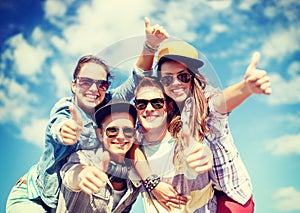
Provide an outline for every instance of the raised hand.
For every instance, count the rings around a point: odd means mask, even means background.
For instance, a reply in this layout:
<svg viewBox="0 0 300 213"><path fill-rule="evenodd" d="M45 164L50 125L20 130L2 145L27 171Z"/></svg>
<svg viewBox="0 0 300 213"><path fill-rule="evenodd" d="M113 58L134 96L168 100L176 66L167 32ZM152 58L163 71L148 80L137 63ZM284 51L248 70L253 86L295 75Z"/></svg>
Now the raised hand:
<svg viewBox="0 0 300 213"><path fill-rule="evenodd" d="M198 143L196 142L194 147L192 151L187 155L186 161L188 166L194 171L200 174L208 171L212 169L212 157L213 159L212 153L209 147L206 145L202 143Z"/></svg>
<svg viewBox="0 0 300 213"><path fill-rule="evenodd" d="M263 70L257 69L258 64L260 59L260 54L259 52L255 52L252 56L252 57L251 61L248 67L244 78L248 91L252 94L271 94L272 92L270 81L270 79L265 70Z"/></svg>
<svg viewBox="0 0 300 213"><path fill-rule="evenodd" d="M62 126L60 130L61 137L64 144L68 145L72 145L76 143L79 138L81 132L83 127L83 124L82 119L80 115L76 110L76 109L73 105L73 104L69 106L69 109L71 114L71 118L66 121Z"/></svg>
<svg viewBox="0 0 300 213"><path fill-rule="evenodd" d="M158 47L163 41L169 37L169 36L166 30L162 26L158 24L151 26L150 21L148 17L145 17L144 19L145 23L145 27L146 39L147 44L151 46L153 49L158 48Z"/></svg>
<svg viewBox="0 0 300 213"><path fill-rule="evenodd" d="M102 165L99 166L103 169L98 168L95 166L88 166L82 167L82 169L78 174L79 188L84 192L88 194L96 193L97 192L105 185L108 180L108 177L106 173L105 173L107 169L110 159L109 155L107 151L103 151Z"/></svg>

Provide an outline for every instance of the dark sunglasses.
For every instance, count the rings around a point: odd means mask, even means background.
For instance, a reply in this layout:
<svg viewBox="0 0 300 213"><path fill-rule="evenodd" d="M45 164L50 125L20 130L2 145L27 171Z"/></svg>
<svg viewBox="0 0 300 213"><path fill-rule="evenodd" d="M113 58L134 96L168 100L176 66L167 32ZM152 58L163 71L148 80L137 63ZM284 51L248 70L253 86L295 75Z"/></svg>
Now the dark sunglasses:
<svg viewBox="0 0 300 213"><path fill-rule="evenodd" d="M81 88L85 88L85 89L89 88L95 83L98 90L107 90L110 85L110 82L105 80L95 80L90 78L84 77L78 77L74 79L77 80L78 80L79 85Z"/></svg>
<svg viewBox="0 0 300 213"><path fill-rule="evenodd" d="M135 136L136 130L134 128L126 127L122 128L116 127L108 127L105 131L106 134L108 138L112 138L117 136L119 133L120 129L122 129L123 135L128 138L133 138Z"/></svg>
<svg viewBox="0 0 300 213"><path fill-rule="evenodd" d="M136 99L134 100L135 106L137 110L142 110L146 108L149 102L150 102L153 108L155 109L159 109L163 108L165 99L163 98L157 98L155 99L148 100L144 99Z"/></svg>
<svg viewBox="0 0 300 213"><path fill-rule="evenodd" d="M188 73L185 72L177 74L177 76L176 76L178 80L184 83L186 83L190 82L191 79L191 75ZM172 84L174 80L174 76L170 75L166 76L161 77L160 81L163 85L167 87L171 85Z"/></svg>

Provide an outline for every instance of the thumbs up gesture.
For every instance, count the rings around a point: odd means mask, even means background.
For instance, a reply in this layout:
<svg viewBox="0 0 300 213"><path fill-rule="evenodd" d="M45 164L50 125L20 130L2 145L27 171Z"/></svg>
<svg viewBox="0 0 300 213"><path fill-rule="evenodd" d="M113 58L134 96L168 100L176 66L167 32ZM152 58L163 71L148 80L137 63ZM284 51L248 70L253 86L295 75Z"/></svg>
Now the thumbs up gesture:
<svg viewBox="0 0 300 213"><path fill-rule="evenodd" d="M271 94L272 92L271 86L270 83L270 79L266 71L257 69L258 64L260 59L260 54L259 52L255 52L252 56L252 58L250 63L248 67L244 78L248 91L252 94Z"/></svg>
<svg viewBox="0 0 300 213"><path fill-rule="evenodd" d="M80 189L81 190L86 193L89 194L95 193L99 191L106 183L108 181L108 177L106 173L110 159L109 154L106 150L105 152L104 150L102 160L102 165L100 165L101 169L95 165L96 166L82 166L80 169L82 170L78 172L78 185Z"/></svg>
<svg viewBox="0 0 300 213"><path fill-rule="evenodd" d="M212 169L213 157L212 153L210 149L207 145L202 143L196 142L194 147L193 149L188 155L186 159L186 161L189 167L196 172L200 174L208 171Z"/></svg>
<svg viewBox="0 0 300 213"><path fill-rule="evenodd" d="M70 105L69 108L71 114L71 118L66 121L62 126L60 130L60 132L62 139L63 143L67 145L72 145L76 143L79 138L81 132L83 127L83 124L82 119L80 115L77 111L75 107L72 105Z"/></svg>

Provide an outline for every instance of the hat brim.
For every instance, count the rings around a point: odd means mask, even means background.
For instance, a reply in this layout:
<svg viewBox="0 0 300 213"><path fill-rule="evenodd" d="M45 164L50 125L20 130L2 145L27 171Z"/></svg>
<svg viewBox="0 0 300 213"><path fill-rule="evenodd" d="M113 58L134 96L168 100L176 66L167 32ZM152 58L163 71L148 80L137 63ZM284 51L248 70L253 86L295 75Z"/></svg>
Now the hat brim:
<svg viewBox="0 0 300 213"><path fill-rule="evenodd" d="M111 114L115 112L127 112L133 117L134 121L137 119L137 114L136 110L134 106L128 103L119 103L109 104L108 102L108 104L101 108L96 111L94 115L97 126L100 127L102 123L106 116Z"/></svg>
<svg viewBox="0 0 300 213"><path fill-rule="evenodd" d="M188 67L199 68L203 66L204 64L201 60L188 57L184 56L171 54L167 54L167 55L162 56L159 61L166 59L170 59L175 61L182 62Z"/></svg>

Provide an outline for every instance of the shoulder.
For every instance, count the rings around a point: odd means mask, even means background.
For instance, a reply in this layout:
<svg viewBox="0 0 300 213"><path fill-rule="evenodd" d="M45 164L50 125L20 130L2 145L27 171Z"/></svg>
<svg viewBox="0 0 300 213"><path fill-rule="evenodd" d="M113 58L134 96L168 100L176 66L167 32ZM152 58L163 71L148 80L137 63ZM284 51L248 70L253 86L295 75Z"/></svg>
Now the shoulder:
<svg viewBox="0 0 300 213"><path fill-rule="evenodd" d="M51 110L51 114L55 113L64 109L68 109L69 105L73 102L72 100L74 99L71 97L65 97L63 98L62 98L55 103Z"/></svg>

